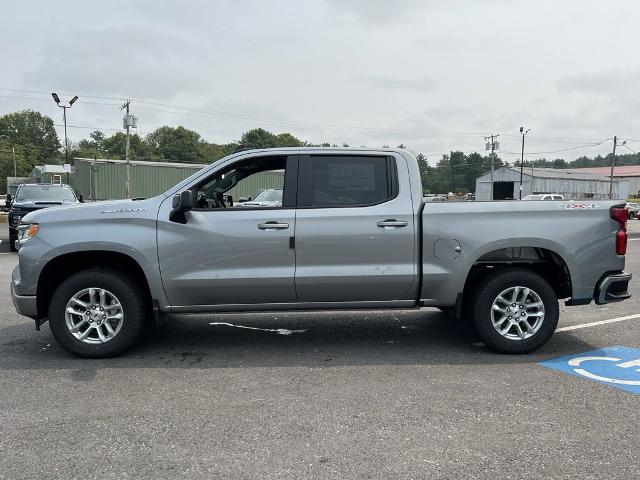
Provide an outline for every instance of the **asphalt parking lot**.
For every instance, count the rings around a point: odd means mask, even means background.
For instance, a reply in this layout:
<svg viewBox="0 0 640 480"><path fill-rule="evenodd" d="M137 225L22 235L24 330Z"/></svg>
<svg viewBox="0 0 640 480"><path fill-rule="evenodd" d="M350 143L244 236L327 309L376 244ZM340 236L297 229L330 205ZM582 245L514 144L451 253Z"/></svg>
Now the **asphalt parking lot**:
<svg viewBox="0 0 640 480"><path fill-rule="evenodd" d="M54 341L46 324L41 332L35 331L32 321L15 314L9 295L9 276L18 258L9 252L3 227L0 258L0 479L65 478L101 479L146 478L337 478L341 479L478 478L620 479L637 478L640 462L638 458L640 395L542 367L540 361L617 345L640 349L640 318L589 326L593 322L640 314L640 240L630 241L626 268L635 274L631 300L609 306L562 307L561 327L585 327L558 332L542 350L526 356L508 356L491 353L463 327L436 310L394 312L224 315L172 318L167 326L149 333L139 345L121 357L108 360L80 360L64 352Z"/></svg>

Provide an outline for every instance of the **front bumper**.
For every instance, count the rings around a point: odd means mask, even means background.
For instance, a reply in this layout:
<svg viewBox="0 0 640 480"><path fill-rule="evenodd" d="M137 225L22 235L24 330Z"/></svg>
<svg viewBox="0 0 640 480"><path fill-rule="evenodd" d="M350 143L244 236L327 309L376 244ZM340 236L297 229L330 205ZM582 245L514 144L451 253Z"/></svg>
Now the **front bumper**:
<svg viewBox="0 0 640 480"><path fill-rule="evenodd" d="M607 274L599 281L595 291L595 298L596 304L600 305L610 303L621 301L630 298L631 294L628 291L628 285L632 277L632 273L622 272L621 273Z"/></svg>
<svg viewBox="0 0 640 480"><path fill-rule="evenodd" d="M11 294L13 303L17 312L22 315L35 319L37 318L37 304L35 295L31 296L25 295L25 296L16 294L13 283L12 281L11 290Z"/></svg>

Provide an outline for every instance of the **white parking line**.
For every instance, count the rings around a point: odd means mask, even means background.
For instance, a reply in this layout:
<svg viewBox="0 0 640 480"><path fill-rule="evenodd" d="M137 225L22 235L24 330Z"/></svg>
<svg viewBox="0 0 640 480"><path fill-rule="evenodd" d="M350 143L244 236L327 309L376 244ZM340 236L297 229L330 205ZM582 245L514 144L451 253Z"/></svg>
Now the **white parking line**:
<svg viewBox="0 0 640 480"><path fill-rule="evenodd" d="M640 313L632 315L605 320L576 325L569 326L556 329L556 332L570 331L585 328L601 325L609 324L627 320L636 319L640 318Z"/></svg>
<svg viewBox="0 0 640 480"><path fill-rule="evenodd" d="M630 238L632 239L628 239L628 241L640 241L640 238Z"/></svg>

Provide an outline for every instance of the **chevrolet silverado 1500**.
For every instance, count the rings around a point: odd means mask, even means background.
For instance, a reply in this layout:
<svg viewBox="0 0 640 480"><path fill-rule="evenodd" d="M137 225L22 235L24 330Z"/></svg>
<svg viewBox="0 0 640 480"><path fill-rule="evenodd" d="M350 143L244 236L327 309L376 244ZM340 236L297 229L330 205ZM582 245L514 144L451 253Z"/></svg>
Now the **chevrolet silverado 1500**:
<svg viewBox="0 0 640 480"><path fill-rule="evenodd" d="M397 309L439 307L454 317L469 318L486 344L499 352L524 354L541 346L552 336L559 318L558 298L570 305L601 304L627 299L630 274L624 272L627 211L619 201L424 202L417 159L405 149L363 149L287 148L238 152L206 167L159 196L142 200L124 200L53 208L24 215L18 234L19 264L13 272L11 290L17 312L35 319L37 329L47 319L54 336L65 349L86 358L119 355L139 337L147 318L158 318L165 313L353 309ZM282 200L279 205L229 208L224 199L263 172L275 172L281 177Z"/></svg>

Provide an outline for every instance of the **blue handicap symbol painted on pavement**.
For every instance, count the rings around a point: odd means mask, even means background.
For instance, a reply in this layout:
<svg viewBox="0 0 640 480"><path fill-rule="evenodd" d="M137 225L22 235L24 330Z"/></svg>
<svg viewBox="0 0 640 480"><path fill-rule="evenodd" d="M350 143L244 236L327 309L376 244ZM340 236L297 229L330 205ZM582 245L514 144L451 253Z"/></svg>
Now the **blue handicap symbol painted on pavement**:
<svg viewBox="0 0 640 480"><path fill-rule="evenodd" d="M614 346L606 348L562 357L541 362L539 363L546 367L564 372L572 375L590 379L607 385L629 391L636 394L640 394L640 349L635 349L622 346Z"/></svg>

